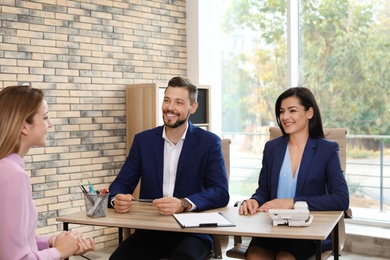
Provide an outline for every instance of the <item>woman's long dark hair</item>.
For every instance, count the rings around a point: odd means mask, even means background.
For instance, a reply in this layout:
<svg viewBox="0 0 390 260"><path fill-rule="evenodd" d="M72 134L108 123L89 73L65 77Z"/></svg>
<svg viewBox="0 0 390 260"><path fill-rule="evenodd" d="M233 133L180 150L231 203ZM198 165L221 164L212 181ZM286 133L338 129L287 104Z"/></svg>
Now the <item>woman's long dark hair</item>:
<svg viewBox="0 0 390 260"><path fill-rule="evenodd" d="M294 87L288 89L281 94L278 98L275 105L275 110L276 120L283 134L283 135L287 135L280 121L280 114L281 102L285 99L291 97L296 97L300 100L300 104L305 107L306 112L311 106L314 110L313 117L309 121L309 136L313 138L324 138L324 135L320 110L313 94L308 88L304 87Z"/></svg>

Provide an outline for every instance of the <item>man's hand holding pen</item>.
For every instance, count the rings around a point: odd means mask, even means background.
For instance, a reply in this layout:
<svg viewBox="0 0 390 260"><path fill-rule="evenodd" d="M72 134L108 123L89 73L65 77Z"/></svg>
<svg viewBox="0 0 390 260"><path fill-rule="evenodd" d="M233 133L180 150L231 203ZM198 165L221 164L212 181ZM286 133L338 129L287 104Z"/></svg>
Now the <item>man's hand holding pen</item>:
<svg viewBox="0 0 390 260"><path fill-rule="evenodd" d="M171 215L176 213L180 213L184 211L182 200L178 198L172 197L166 197L152 200L144 199L135 199L132 195L128 194L117 194L113 202L113 205L117 213L126 213L130 211L130 209L134 202L152 202L157 209L160 214L165 215ZM188 211L192 207L189 205Z"/></svg>
<svg viewBox="0 0 390 260"><path fill-rule="evenodd" d="M181 200L177 198L173 197L163 197L165 198L155 199L153 202L153 203L156 207L159 213L163 215L170 215L183 212L183 208Z"/></svg>
<svg viewBox="0 0 390 260"><path fill-rule="evenodd" d="M113 203L115 207L114 207L116 212L121 213L125 213L129 212L131 206L132 206L134 198L129 194L117 194Z"/></svg>

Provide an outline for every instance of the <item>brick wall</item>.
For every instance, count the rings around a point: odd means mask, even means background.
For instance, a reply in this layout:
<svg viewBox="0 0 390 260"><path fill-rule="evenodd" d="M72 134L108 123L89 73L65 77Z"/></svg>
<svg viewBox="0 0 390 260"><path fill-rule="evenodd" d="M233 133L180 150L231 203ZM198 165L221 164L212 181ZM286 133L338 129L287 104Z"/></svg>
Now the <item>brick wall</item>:
<svg viewBox="0 0 390 260"><path fill-rule="evenodd" d="M0 89L6 86L24 83L29 83L34 87L44 89L54 127L48 137L48 146L41 148L32 148L25 158L27 171L31 176L33 198L39 213L38 234L50 234L62 231L62 224L56 222L55 217L81 210L84 203L77 183L90 181L97 189L108 187L119 171L125 159L125 99L124 88L125 84L154 82L165 86L170 78L177 75L186 76L186 47L185 0L175 0L171 5L165 0L132 1L112 0L2 0L0 6ZM98 248L116 243L116 229L70 226L96 238Z"/></svg>

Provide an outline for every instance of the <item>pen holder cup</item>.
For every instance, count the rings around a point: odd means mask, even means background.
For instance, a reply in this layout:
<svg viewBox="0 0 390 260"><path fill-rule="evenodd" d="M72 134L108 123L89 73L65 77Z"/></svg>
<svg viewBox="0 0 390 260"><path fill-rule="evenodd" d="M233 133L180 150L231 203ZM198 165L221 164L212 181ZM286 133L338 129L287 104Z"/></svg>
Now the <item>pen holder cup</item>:
<svg viewBox="0 0 390 260"><path fill-rule="evenodd" d="M106 215L107 208L108 204L109 193L103 194L95 194L87 193L89 194L84 194L84 198L87 216L95 218L98 217L105 217Z"/></svg>

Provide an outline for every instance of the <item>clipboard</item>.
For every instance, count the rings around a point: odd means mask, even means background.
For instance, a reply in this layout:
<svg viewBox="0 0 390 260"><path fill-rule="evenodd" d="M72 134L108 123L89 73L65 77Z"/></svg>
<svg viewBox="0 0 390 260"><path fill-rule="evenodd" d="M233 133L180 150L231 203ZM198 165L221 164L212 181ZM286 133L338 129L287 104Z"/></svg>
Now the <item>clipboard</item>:
<svg viewBox="0 0 390 260"><path fill-rule="evenodd" d="M237 226L220 213L216 212L210 213L204 213L200 212L198 213L189 213L173 214L173 216L176 220L182 229L183 228L187 228L208 227L232 227Z"/></svg>

